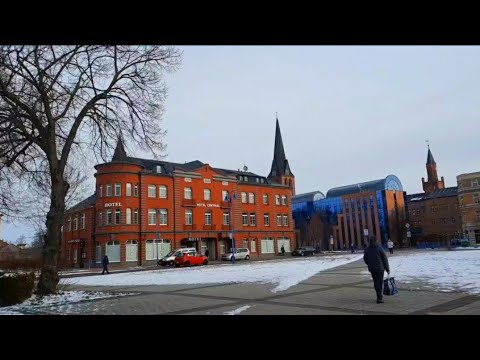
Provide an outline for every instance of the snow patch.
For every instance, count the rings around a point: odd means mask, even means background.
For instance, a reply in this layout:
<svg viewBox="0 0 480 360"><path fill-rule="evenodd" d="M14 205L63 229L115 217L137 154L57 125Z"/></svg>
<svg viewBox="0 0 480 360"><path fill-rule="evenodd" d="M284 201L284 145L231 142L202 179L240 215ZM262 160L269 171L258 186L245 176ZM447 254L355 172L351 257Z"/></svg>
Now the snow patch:
<svg viewBox="0 0 480 360"><path fill-rule="evenodd" d="M249 305L245 305L247 306L244 306L234 310L222 313L225 315L235 315L239 314L244 311L245 311L252 306Z"/></svg>

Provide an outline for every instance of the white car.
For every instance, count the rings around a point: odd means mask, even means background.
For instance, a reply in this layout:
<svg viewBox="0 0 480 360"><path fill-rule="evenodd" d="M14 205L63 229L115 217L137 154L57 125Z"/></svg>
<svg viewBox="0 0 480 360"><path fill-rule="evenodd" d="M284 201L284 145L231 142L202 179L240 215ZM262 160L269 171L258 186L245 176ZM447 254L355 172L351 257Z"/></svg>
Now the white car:
<svg viewBox="0 0 480 360"><path fill-rule="evenodd" d="M176 250L172 251L166 255L166 256L159 260L157 265L167 266L168 265L174 265L176 257L182 255L180 254L186 253L191 254L196 253L196 249L194 248L181 248Z"/></svg>
<svg viewBox="0 0 480 360"><path fill-rule="evenodd" d="M235 250L235 260L249 260L250 256L250 252L248 248L238 248L236 249ZM222 255L222 260L226 260L231 261L232 259L232 253L230 252Z"/></svg>

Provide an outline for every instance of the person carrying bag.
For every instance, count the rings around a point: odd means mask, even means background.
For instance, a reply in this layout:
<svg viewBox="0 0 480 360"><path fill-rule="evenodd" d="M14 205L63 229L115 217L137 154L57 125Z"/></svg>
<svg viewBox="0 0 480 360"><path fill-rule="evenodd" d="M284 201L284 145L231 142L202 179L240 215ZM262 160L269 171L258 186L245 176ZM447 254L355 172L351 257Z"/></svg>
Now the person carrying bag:
<svg viewBox="0 0 480 360"><path fill-rule="evenodd" d="M394 295L398 293L398 289L395 282L394 277L390 277L389 273L388 275L387 273L387 277L385 280L384 278L383 295L389 296Z"/></svg>

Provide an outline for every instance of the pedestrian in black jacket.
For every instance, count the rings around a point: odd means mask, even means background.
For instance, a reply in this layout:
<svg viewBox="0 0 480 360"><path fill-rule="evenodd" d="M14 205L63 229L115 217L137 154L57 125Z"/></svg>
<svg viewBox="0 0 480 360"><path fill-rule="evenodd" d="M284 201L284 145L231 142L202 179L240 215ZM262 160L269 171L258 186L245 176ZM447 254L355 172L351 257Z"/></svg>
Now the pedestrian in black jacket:
<svg viewBox="0 0 480 360"><path fill-rule="evenodd" d="M384 270L390 275L390 270L388 260L386 255L382 248L377 244L375 237L371 237L369 246L365 249L364 256L364 262L368 265L368 270L371 274L374 284L374 288L376 292L377 296L377 303L383 303L383 282Z"/></svg>
<svg viewBox="0 0 480 360"><path fill-rule="evenodd" d="M108 275L109 273L108 269L109 261L108 257L109 256L105 255L102 261L103 267L103 269L102 276L106 271Z"/></svg>

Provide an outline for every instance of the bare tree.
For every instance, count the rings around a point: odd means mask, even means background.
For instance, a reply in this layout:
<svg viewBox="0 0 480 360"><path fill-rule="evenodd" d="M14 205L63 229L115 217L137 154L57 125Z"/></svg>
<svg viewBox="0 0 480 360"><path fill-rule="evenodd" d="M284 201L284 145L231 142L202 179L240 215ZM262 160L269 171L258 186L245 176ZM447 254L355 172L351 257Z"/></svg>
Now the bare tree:
<svg viewBox="0 0 480 360"><path fill-rule="evenodd" d="M14 244L17 245L23 245L27 244L26 237L23 235L20 236L16 239Z"/></svg>
<svg viewBox="0 0 480 360"><path fill-rule="evenodd" d="M46 234L46 231L39 230L37 231L36 231L33 239L31 245L32 248L39 248L43 247L45 243L44 238Z"/></svg>
<svg viewBox="0 0 480 360"><path fill-rule="evenodd" d="M71 185L68 180L68 170L72 165L72 156L83 155L87 158L106 161L119 137L141 149L150 151L156 159L164 148L162 141L165 132L159 127L166 93L163 72L176 70L181 63L181 54L175 47L153 46L0 46L0 171L4 171L7 179L38 183L38 179L49 179L45 184L49 189L50 202L45 224L46 230L42 270L37 290L40 295L54 293L58 283L57 258L65 209L65 199Z"/></svg>

